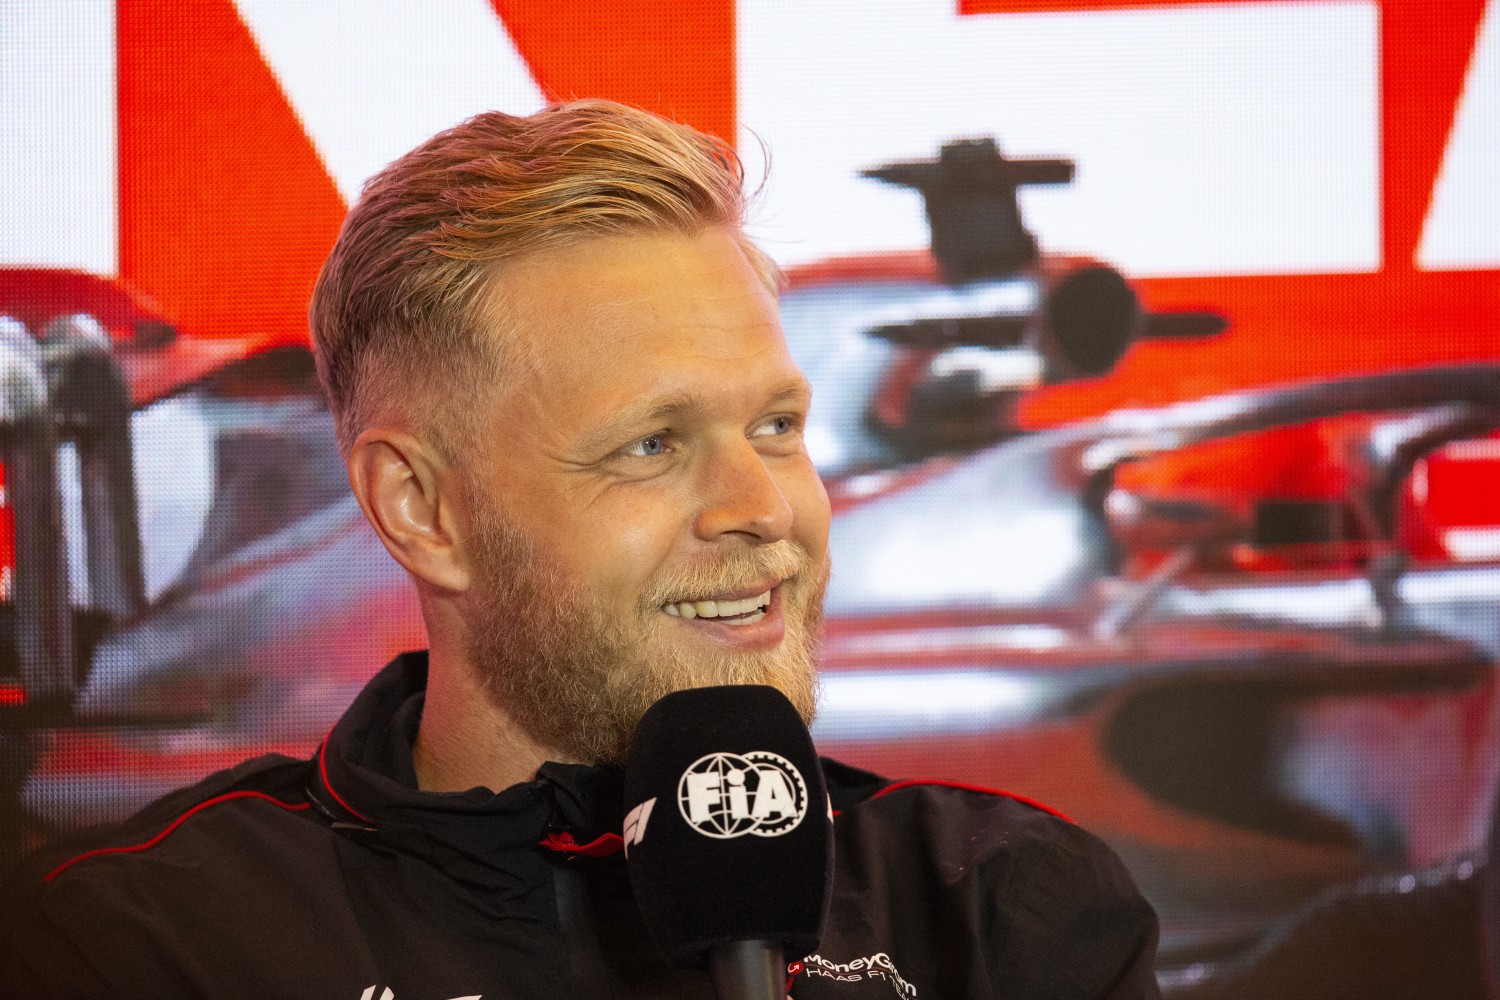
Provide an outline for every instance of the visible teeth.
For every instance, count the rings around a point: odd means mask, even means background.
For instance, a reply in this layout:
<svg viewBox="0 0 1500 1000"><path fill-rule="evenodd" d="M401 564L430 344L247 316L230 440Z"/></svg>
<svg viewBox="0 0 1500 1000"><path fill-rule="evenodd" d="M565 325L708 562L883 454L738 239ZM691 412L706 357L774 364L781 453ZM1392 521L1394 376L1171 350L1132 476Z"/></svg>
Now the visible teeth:
<svg viewBox="0 0 1500 1000"><path fill-rule="evenodd" d="M770 590L758 596L736 601L688 601L664 605L662 610L671 615L688 619L701 618L733 618L752 614L760 609L767 608L770 602ZM761 619L762 614L738 623L747 624Z"/></svg>

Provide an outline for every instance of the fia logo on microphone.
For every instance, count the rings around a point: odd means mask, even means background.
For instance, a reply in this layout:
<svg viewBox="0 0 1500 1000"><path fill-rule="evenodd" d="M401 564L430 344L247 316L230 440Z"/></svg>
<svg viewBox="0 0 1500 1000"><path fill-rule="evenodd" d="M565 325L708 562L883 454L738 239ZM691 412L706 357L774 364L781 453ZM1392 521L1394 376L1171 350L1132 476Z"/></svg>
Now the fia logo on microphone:
<svg viewBox="0 0 1500 1000"><path fill-rule="evenodd" d="M752 751L746 754L718 753L706 755L690 765L679 782L678 797L681 814L697 832L716 839L731 839L749 834L764 837L780 836L794 829L806 815L808 795L802 775L790 761L776 754L765 751Z"/></svg>

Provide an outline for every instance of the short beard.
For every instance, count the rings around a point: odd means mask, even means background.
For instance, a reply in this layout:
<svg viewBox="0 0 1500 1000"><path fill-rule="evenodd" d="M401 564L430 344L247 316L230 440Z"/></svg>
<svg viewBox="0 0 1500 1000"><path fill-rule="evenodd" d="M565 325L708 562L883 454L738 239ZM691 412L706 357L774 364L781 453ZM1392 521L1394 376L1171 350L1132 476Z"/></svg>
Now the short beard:
<svg viewBox="0 0 1500 1000"><path fill-rule="evenodd" d="M827 558L816 563L803 547L789 541L736 549L650 581L633 620L621 621L498 512L478 512L474 524L476 582L465 612L469 632L468 655L494 702L540 746L566 760L588 763L622 763L644 711L667 693L690 688L732 684L766 684L783 692L810 726L815 711L817 647L828 575ZM779 592L787 632L778 647L767 650L690 653L664 640L663 629L680 626L661 610L665 603L737 590L771 578L784 580Z"/></svg>

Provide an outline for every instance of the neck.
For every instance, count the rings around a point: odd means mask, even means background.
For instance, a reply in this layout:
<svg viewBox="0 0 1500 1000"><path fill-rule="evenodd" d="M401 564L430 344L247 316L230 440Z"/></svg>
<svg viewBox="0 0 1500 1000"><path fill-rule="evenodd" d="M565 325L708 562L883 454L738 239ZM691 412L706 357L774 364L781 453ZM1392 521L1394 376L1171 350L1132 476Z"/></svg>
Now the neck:
<svg viewBox="0 0 1500 1000"><path fill-rule="evenodd" d="M413 764L420 790L436 792L465 791L478 785L497 792L518 783L532 780L543 761L560 759L556 753L532 740L491 697L468 660L433 638L427 688L421 721L413 750Z"/></svg>

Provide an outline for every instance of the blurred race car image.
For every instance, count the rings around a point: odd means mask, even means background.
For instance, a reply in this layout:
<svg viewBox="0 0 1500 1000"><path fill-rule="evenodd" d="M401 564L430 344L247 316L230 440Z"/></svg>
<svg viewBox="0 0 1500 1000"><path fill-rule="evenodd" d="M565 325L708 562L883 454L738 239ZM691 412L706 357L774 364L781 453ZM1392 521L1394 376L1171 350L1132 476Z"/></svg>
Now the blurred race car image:
<svg viewBox="0 0 1500 1000"><path fill-rule="evenodd" d="M1479 995L1481 933L1475 882L1488 856L1500 755L1494 664L1500 656L1500 567L1495 559L1423 556L1402 546L1416 526L1441 533L1430 515L1448 502L1432 492L1428 471L1466 452L1494 453L1500 365L1395 372L1240 394L1104 418L1006 441L835 520L820 747L880 770L1005 788L1058 806L1119 850L1164 919L1160 966L1165 987L1191 995L1323 995L1307 983L1351 983L1351 969L1376 978L1358 996ZM1348 491L1320 502L1252 497L1247 516L1198 495L1149 495L1150 466L1281 428L1314 428L1342 443ZM1470 462L1474 480L1448 475L1445 488L1467 493L1494 472L1487 462ZM1449 952L1434 948L1412 921L1441 919ZM1493 532L1500 513L1491 509L1488 523L1455 530ZM1402 956L1387 936L1423 950Z"/></svg>
<svg viewBox="0 0 1500 1000"><path fill-rule="evenodd" d="M960 455L1021 432L1017 406L1032 389L1107 376L1135 342L1203 339L1223 332L1227 319L1206 309L1157 312L1145 308L1130 282L1115 268L1087 256L1043 252L1022 218L1017 195L1024 185L1066 183L1074 173L1071 160L1006 157L991 138L949 142L933 160L896 162L864 171L869 178L914 188L922 194L931 233L931 251L886 253L828 260L790 269L780 308L789 343L813 385L818 401L808 433L809 449L829 485L835 511L885 490L886 477L868 476L941 455Z"/></svg>
<svg viewBox="0 0 1500 1000"><path fill-rule="evenodd" d="M115 282L70 270L0 269L0 391L4 404L0 462L5 487L0 522L0 825L6 868L44 827L78 825L133 809L156 792L222 765L185 754L138 786L127 780L79 800L59 799L28 816L17 809L18 788L54 739L122 745L100 726L126 726L145 738L181 739L183 726L222 717L262 684L233 679L267 660L306 651L274 641L302 619L287 607L300 608L324 635L331 615L295 590L296 568L309 563L320 576L302 576L346 616L381 604L330 591L357 569L318 562L342 537L337 524L312 517L343 500L357 520L308 351L256 339L209 339L181 332L147 300ZM419 617L396 615L403 638L381 642L379 628L357 628L341 647L367 667L420 640ZM125 700L107 696L120 663L156 680ZM73 763L82 774L114 766L93 758ZM101 714L90 708L101 695L108 706ZM321 705L320 722L341 703Z"/></svg>

